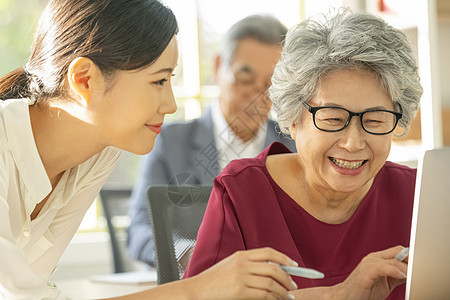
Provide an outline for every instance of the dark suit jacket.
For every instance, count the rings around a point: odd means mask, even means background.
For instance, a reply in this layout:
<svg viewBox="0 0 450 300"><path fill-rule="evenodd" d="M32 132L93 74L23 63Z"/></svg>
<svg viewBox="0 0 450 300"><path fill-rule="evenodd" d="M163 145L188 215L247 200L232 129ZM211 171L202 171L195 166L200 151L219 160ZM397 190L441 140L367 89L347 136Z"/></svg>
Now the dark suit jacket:
<svg viewBox="0 0 450 300"><path fill-rule="evenodd" d="M220 172L218 152L215 145L213 127L212 112L210 108L201 118L193 120L187 123L175 123L166 125L156 140L155 146L152 152L142 158L138 177L130 199L129 208L129 215L132 223L128 229L128 252L132 258L154 265L155 260L153 236L148 213L148 204L146 196L146 192L149 186L161 184L195 184L212 185L214 179ZM296 152L294 140L280 133L277 123L269 119L264 148L276 141L285 144L292 152Z"/></svg>

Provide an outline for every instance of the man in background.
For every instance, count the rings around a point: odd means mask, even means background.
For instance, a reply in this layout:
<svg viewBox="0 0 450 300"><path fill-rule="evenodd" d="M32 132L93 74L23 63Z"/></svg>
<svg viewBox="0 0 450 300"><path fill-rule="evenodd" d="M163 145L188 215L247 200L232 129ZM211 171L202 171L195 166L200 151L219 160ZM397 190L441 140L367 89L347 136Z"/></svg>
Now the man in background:
<svg viewBox="0 0 450 300"><path fill-rule="evenodd" d="M218 99L214 101L202 117L187 123L167 124L157 138L153 151L142 159L139 174L129 203L129 213L131 224L128 230L128 250L131 257L151 265L155 265L155 259L153 235L149 218L146 191L151 185L185 184L196 185L194 184L212 185L214 179L231 160L255 156L273 142L280 142L286 145L291 151L295 153L295 144L290 138L282 135L275 122L268 119L271 103L267 93L274 68L280 57L283 42L287 29L279 20L267 15L254 15L245 18L233 25L225 35L220 54L215 59L215 79L220 90Z"/></svg>

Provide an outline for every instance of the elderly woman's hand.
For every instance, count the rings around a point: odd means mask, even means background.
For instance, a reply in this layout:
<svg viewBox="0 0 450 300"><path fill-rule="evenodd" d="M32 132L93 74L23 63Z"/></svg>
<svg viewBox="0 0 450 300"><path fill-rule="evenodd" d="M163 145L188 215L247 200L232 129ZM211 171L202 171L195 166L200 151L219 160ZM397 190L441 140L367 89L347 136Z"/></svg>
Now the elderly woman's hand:
<svg viewBox="0 0 450 300"><path fill-rule="evenodd" d="M190 286L196 295L195 299L295 299L289 295L289 291L298 288L289 275L282 270L278 265L293 265L293 261L285 255L277 251L270 248L262 248L258 249L245 251L239 251L221 261L214 266L194 277L184 280L191 281ZM267 263L269 261L274 263Z"/></svg>
<svg viewBox="0 0 450 300"><path fill-rule="evenodd" d="M336 299L360 300L361 299L373 300L384 299L399 285L406 281L407 265L407 258L402 263L394 258L403 248L402 246L397 246L381 251L372 253L363 258L359 264L344 282L333 287L335 290Z"/></svg>

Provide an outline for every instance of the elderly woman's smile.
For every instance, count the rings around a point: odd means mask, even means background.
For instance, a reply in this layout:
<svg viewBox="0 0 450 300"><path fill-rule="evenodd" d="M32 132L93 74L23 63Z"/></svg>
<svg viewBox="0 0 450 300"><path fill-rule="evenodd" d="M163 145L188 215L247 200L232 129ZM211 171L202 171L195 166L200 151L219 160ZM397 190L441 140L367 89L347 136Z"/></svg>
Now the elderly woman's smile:
<svg viewBox="0 0 450 300"><path fill-rule="evenodd" d="M342 168L347 169L357 169L361 167L366 161L367 160L357 161L359 160L353 161L344 160L332 157L330 157L330 160L336 165Z"/></svg>

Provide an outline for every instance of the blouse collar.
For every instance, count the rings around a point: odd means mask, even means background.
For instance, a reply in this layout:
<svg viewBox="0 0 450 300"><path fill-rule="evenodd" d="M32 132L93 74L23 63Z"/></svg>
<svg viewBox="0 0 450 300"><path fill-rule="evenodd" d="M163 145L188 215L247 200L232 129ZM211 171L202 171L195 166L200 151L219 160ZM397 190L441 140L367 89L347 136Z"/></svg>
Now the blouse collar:
<svg viewBox="0 0 450 300"><path fill-rule="evenodd" d="M29 201L26 201L25 205L28 216L33 211L37 203L41 202L52 190L52 186L38 152L35 142L31 125L29 110L30 101L26 99L14 99L6 101L3 113L8 144L10 145L13 158L27 190L30 195Z"/></svg>

